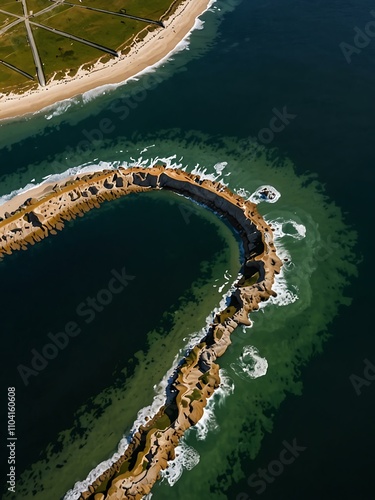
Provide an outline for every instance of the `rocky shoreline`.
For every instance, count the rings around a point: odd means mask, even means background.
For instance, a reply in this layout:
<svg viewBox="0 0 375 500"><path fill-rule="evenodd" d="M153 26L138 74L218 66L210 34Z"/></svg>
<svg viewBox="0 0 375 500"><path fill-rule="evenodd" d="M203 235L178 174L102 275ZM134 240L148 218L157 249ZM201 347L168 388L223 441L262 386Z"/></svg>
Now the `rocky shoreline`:
<svg viewBox="0 0 375 500"><path fill-rule="evenodd" d="M256 205L233 193L223 185L180 170L166 169L162 165L149 168L138 168L111 170L90 174L78 175L72 178L36 191L32 198L20 199L21 204L17 206L17 198L12 200L12 211L6 212L6 204L0 209L0 259L6 255L34 244L64 227L64 222L75 218L107 201L132 193L164 189L184 195L208 207L226 218L241 236L244 250L244 260L241 270L241 277L235 286L235 290L230 297L226 309L217 314L205 337L198 343L180 363L169 385L165 404L134 434L128 447L118 461L92 483L86 492L81 494L80 500L95 500L140 499L149 492L160 476L160 472L168 467L168 462L174 458L174 451L185 431L200 420L208 399L220 384L219 365L214 361L223 354L231 343L230 335L238 325L250 325L249 312L259 309L259 303L276 294L272 290L275 274L279 273L282 264L276 253L272 230L258 213Z"/></svg>

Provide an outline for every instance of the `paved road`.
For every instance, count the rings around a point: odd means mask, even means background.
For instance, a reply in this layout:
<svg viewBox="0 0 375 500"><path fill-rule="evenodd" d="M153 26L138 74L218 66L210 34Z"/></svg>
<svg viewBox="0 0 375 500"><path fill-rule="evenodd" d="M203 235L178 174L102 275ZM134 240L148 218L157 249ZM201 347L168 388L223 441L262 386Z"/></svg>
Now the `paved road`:
<svg viewBox="0 0 375 500"><path fill-rule="evenodd" d="M0 13L14 17L18 18L17 19L6 26L4 28L0 29L0 35L4 34L4 33L18 24L22 22L25 22L25 17L12 13L0 9ZM64 0L56 0L52 5L40 11L33 15L33 17L37 17L56 8L64 2Z"/></svg>
<svg viewBox="0 0 375 500"><path fill-rule="evenodd" d="M49 27L45 25L33 22L29 22L34 26L44 29L58 35L64 36L65 37L87 45L110 54L118 58L119 54L114 50L99 44L87 40L54 28Z"/></svg>
<svg viewBox="0 0 375 500"><path fill-rule="evenodd" d="M34 14L33 17L36 17L46 13L54 9L60 5L64 3L64 0L55 0L55 2L50 6Z"/></svg>
<svg viewBox="0 0 375 500"><path fill-rule="evenodd" d="M21 0L24 12L25 20L25 24L28 36L29 41L31 48L36 68L38 79L41 86L46 86L46 82L43 67L35 41L33 35L32 30L28 16L28 12L26 2L26 0Z"/></svg>
<svg viewBox="0 0 375 500"><path fill-rule="evenodd" d="M44 29L53 33L87 45L94 48L118 57L119 54L114 50L104 46L65 32L29 20L29 13L26 0L21 0L24 16L7 12L0 9L1 13L17 18L14 21L0 30L1 35L19 23L24 22L26 27L28 40L31 48L38 78L39 82L41 86L46 86L46 83L43 66L33 34L32 25ZM65 5L82 8L102 13L128 18L133 20L140 21L150 24L155 24L164 27L163 22L118 12L110 11L67 2L64 0L50 0L53 4L34 14L32 18L37 17L50 11L61 5ZM31 75L10 64L0 60L1 63L29 78L34 79Z"/></svg>
<svg viewBox="0 0 375 500"><path fill-rule="evenodd" d="M22 20L24 19L24 16L22 16L12 13L10 13L1 9L0 8L0 13L2 13L8 15L12 17L14 17L18 18Z"/></svg>
<svg viewBox="0 0 375 500"><path fill-rule="evenodd" d="M35 80L35 78L31 75L28 73L5 61L1 60L0 59L0 63L13 70L19 73L27 78L31 80Z"/></svg>
<svg viewBox="0 0 375 500"><path fill-rule="evenodd" d="M162 21L154 20L146 18L136 16L128 14L124 14L120 12L109 11L107 10L95 8L83 5L75 4L61 0L59 1L62 3L71 6L99 12L113 15L127 18L135 20L144 22L148 24L155 24L159 26L164 27L164 25ZM55 1L57 0L53 0L51 1Z"/></svg>
<svg viewBox="0 0 375 500"><path fill-rule="evenodd" d="M21 19L17 19L11 23L7 25L7 26L0 30L0 35L1 35L7 31L11 28L20 23L24 21L24 18L19 18ZM1 10L0 12L2 12Z"/></svg>

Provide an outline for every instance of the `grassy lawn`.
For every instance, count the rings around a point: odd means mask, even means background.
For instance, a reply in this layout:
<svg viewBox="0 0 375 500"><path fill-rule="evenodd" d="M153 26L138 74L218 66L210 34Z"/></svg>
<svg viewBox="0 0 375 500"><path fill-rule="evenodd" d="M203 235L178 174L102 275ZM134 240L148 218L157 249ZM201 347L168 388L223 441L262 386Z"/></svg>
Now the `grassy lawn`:
<svg viewBox="0 0 375 500"><path fill-rule="evenodd" d="M52 17L45 14L49 17L48 21L41 18L36 21L49 26L95 42L115 50L148 25L144 23L116 16L106 15L82 9L71 8L60 14ZM96 55L100 57L101 52ZM83 31L82 26L86 26Z"/></svg>
<svg viewBox="0 0 375 500"><path fill-rule="evenodd" d="M51 2L49 2L45 0L27 0L27 6L29 11L33 11L35 13L51 5Z"/></svg>
<svg viewBox="0 0 375 500"><path fill-rule="evenodd" d="M19 2L13 1L15 0L10 1L5 0L5 1L0 3L0 9L12 13L22 16L23 14L22 4Z"/></svg>
<svg viewBox="0 0 375 500"><path fill-rule="evenodd" d="M114 0L110 1L106 0L85 0L81 3L91 7L114 11L120 11L120 9L126 9L126 14L149 18L157 21L168 9L174 0ZM72 3L79 3L79 0L72 0Z"/></svg>
<svg viewBox="0 0 375 500"><path fill-rule="evenodd" d="M0 59L12 64L20 68L24 71L33 75L35 74L35 66L32 55L27 43L26 33L26 29L23 24L20 24L10 30L6 37L0 37L1 42L0 47ZM28 88L34 84L26 79L26 78L0 64L0 90L7 88L12 88L20 86Z"/></svg>
<svg viewBox="0 0 375 500"><path fill-rule="evenodd" d="M1 29L8 25L14 20L17 19L13 17L6 14L4 14L0 12L0 29Z"/></svg>
<svg viewBox="0 0 375 500"><path fill-rule="evenodd" d="M34 28L34 37L39 49L39 53L44 65L44 70L47 80L50 80L55 72L61 72L61 74L68 71L70 76L74 76L77 70L83 63L96 60L102 55L98 50L66 38L38 28Z"/></svg>
<svg viewBox="0 0 375 500"><path fill-rule="evenodd" d="M121 50L130 45L138 33L152 26L146 22L138 21L119 16L92 11L78 7L60 6L40 16L35 16L40 11L53 4L47 0L26 0L28 11L33 11L34 16L29 20L54 28L99 44L114 50ZM67 71L71 77L75 74L80 66L93 64L100 59L107 61L112 57L99 50L42 29L34 26L32 29L43 65L47 83L57 72L57 78L62 78ZM36 70L23 21L0 36L0 59L5 61L36 77ZM115 12L125 9L127 14L158 21L169 9L174 0L85 0L81 3L77 0L72 0L72 3ZM36 85L0 63L0 92L8 92L12 91L21 92ZM23 14L22 6L20 1L0 1L0 9L12 13ZM17 19L0 12L0 29Z"/></svg>

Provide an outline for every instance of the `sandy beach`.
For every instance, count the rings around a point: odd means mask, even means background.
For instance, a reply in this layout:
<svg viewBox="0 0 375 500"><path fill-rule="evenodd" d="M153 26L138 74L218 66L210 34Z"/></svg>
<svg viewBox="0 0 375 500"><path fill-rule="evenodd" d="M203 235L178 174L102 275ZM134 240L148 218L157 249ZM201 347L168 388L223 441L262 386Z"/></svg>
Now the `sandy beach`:
<svg viewBox="0 0 375 500"><path fill-rule="evenodd" d="M185 0L169 18L164 21L165 26L150 33L140 42L134 45L129 53L107 63L96 63L90 72L80 70L74 78L68 78L52 82L47 85L21 95L16 94L2 95L0 99L0 120L8 119L39 111L58 102L68 99L107 84L116 84L124 82L157 63L173 51L180 41L184 39L193 28L196 20L209 6L211 0Z"/></svg>
<svg viewBox="0 0 375 500"><path fill-rule="evenodd" d="M109 500L123 498L139 500L149 493L160 474L175 457L175 450L185 432L202 418L207 401L220 384L219 366L215 361L224 354L231 342L231 335L238 325L250 326L249 313L258 309L260 303L277 294L271 289L282 265L273 242L272 229L260 215L255 204L234 193L221 184L178 169L166 169L163 165L150 168L134 167L130 169L121 168L66 178L55 184L43 184L27 194L27 201L24 193L3 205L4 219L0 219L0 259L17 251L23 250L64 228L66 221L82 216L91 209L99 208L102 203L133 193L164 189L181 194L208 207L225 217L240 235L244 249L241 277L237 282L225 309L216 315L206 334L182 361L170 382L170 394L155 415L151 415L146 424L141 426L133 436L125 452L106 470L90 484L86 484L80 492L79 500Z"/></svg>

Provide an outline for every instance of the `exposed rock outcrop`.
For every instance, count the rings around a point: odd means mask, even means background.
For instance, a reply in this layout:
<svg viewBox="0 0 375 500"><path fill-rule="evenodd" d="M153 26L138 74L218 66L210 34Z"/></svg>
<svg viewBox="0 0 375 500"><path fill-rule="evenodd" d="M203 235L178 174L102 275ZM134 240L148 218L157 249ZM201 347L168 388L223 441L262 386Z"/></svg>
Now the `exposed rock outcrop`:
<svg viewBox="0 0 375 500"><path fill-rule="evenodd" d="M135 168L81 175L43 191L40 199L36 196L27 200L12 213L4 212L4 218L0 222L0 258L17 250L24 249L63 228L66 221L79 216L106 201L132 193L160 189L172 190L205 205L226 218L240 234L244 249L244 260L239 281L226 309L219 313L203 339L190 352L180 364L170 384L165 405L137 431L121 458L99 477L80 498L94 500L140 499L149 492L170 460L174 459L174 450L185 431L200 420L208 399L220 384L219 367L215 360L223 355L230 343L231 332L239 325L250 325L249 313L259 308L259 303L276 294L272 290L275 276L280 270L281 262L276 253L271 229L259 214L256 205L231 192L228 188L218 183L201 179L196 175L159 166L150 168Z"/></svg>

